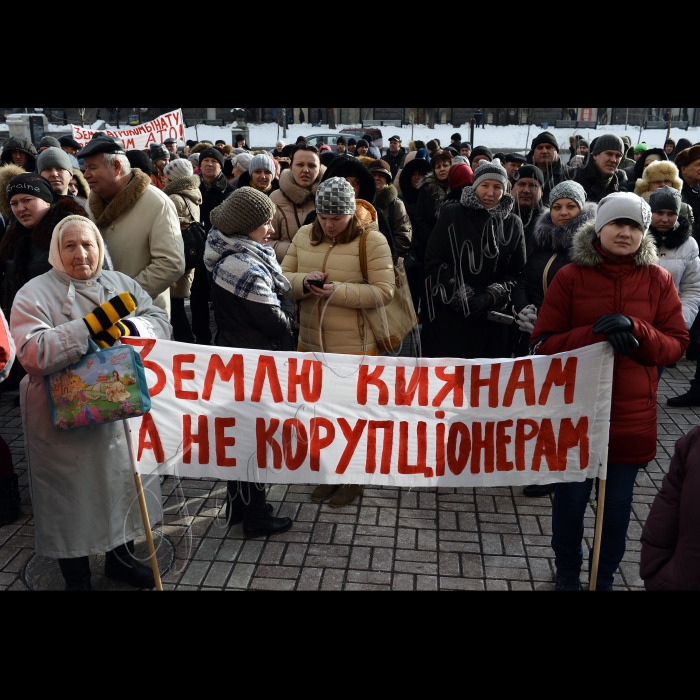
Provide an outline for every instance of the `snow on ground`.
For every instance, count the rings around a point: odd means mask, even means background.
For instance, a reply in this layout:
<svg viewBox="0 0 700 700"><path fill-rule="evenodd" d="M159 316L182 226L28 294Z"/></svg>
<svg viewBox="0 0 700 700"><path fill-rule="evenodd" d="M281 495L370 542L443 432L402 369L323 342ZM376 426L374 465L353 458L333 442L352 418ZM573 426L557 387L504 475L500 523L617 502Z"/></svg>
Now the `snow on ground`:
<svg viewBox="0 0 700 700"><path fill-rule="evenodd" d="M526 126L487 127L476 131L474 146L485 145L493 149L513 149L528 150L533 139L545 130L533 125L530 129ZM602 126L597 130L547 129L555 135L562 147L569 148L569 137L575 133L580 133L591 140L605 133L616 133L621 136L628 134L634 145L645 140L650 148L663 147L666 137L666 130L644 130L641 135L638 127L629 127L626 131L624 126ZM383 127L384 146L388 148L388 138L396 134L402 137L404 145L408 146L409 140L418 139L427 142L435 138L440 139L442 145L449 145L452 134L458 131L466 141L470 139L470 129L468 125L457 127L450 125L439 125L434 129L423 126L397 128L393 127ZM252 148L273 148L278 140L278 126L273 124L249 125ZM224 139L230 143L234 129L230 127L221 127L199 126L196 130L192 127L186 130L186 138L194 140L206 139L214 142L219 139ZM299 136L309 136L315 134L336 133L345 128L357 128L356 124L348 127L342 125L336 130L308 125L294 125L287 132L285 143L295 142ZM694 143L700 141L700 126L687 131L672 129L672 139L688 138Z"/></svg>
<svg viewBox="0 0 700 700"><path fill-rule="evenodd" d="M496 150L502 149L527 151L533 139L545 129L533 125L530 129L526 126L488 127L476 130L474 146L484 145ZM650 148L663 147L666 137L666 130L646 130L641 133L639 127L609 126L600 126L597 131L589 130L576 131L568 129L548 128L555 135L562 147L568 149L570 136L578 132L591 140L605 133L613 133L630 136L634 145L645 140ZM388 148L388 138L396 134L402 137L404 145L408 146L410 140L418 139L427 142L438 137L443 145L449 145L452 133L459 132L467 142L470 138L469 124L458 127L450 125L439 125L434 129L418 126L401 128L383 127L384 146ZM186 139L215 141L221 139L231 144L235 127L199 126L186 129ZM252 148L273 148L278 140L278 127L274 124L249 125ZM336 130L304 124L292 126L287 132L285 143L295 142L299 136L310 136L314 134L336 133L345 128L361 128L357 125L339 126ZM688 138L694 143L700 142L700 126L688 130L672 129L672 139ZM65 126L49 125L49 131L67 131ZM0 124L0 131L9 129L6 124Z"/></svg>

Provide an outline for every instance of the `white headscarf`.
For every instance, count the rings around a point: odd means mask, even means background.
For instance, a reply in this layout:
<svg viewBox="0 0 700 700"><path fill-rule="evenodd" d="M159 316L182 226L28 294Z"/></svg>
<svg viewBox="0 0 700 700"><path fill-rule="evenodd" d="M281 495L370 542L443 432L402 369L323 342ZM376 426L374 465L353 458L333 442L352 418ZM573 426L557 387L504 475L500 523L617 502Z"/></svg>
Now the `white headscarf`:
<svg viewBox="0 0 700 700"><path fill-rule="evenodd" d="M67 229L73 224L79 224L91 230L95 236L98 245L99 253L99 260L96 272L91 278L95 277L102 271L105 255L105 244L100 232L96 225L88 218L81 216L70 216L60 222L54 229L50 246L49 262L56 271L69 274L63 264L61 257L61 249L63 236Z"/></svg>

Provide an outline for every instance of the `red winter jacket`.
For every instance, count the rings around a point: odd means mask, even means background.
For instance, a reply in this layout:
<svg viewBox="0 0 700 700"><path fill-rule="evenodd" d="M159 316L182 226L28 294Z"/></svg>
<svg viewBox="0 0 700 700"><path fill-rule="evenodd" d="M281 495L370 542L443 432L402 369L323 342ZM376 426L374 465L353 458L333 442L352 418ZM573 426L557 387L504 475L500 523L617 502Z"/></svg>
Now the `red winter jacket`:
<svg viewBox="0 0 700 700"><path fill-rule="evenodd" d="M642 536L641 574L649 591L700 591L700 428L697 428L678 442L668 475L664 479L662 488L654 503Z"/></svg>
<svg viewBox="0 0 700 700"><path fill-rule="evenodd" d="M605 336L593 333L592 328L601 316L619 313L631 318L634 324L633 334L641 346L631 357L616 356L613 383L609 463L644 465L655 459L657 443L657 409L658 367L678 362L690 343L682 312L682 306L671 275L656 264L658 259L652 236L645 236L638 252L633 256L616 259L605 254L596 239L595 222L588 222L575 236L572 257L573 262L558 273L549 289L532 337L535 342L543 341L537 353L549 355L570 351L605 341Z"/></svg>

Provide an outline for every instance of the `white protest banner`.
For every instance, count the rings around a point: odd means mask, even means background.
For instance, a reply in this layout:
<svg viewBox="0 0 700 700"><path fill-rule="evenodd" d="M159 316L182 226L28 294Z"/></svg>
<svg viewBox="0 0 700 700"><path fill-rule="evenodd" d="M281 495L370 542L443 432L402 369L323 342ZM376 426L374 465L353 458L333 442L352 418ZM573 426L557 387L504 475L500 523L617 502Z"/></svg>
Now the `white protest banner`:
<svg viewBox="0 0 700 700"><path fill-rule="evenodd" d="M167 138L174 138L183 144L185 140L185 127L182 110L180 109L164 115L152 121L136 126L118 130L104 130L108 137L121 140L126 150L147 150L152 143L162 144ZM73 138L83 147L87 145L94 135L95 131L72 125Z"/></svg>
<svg viewBox="0 0 700 700"><path fill-rule="evenodd" d="M505 360L476 361L436 359L423 360L268 352L194 346L162 341L131 338L125 341L141 351L152 395L153 412L129 422L138 440L137 459L141 473L152 473L166 462L169 472L188 477L280 483L392 485L406 487L490 487L580 481L606 475L612 389L613 353L607 342L562 355Z"/></svg>

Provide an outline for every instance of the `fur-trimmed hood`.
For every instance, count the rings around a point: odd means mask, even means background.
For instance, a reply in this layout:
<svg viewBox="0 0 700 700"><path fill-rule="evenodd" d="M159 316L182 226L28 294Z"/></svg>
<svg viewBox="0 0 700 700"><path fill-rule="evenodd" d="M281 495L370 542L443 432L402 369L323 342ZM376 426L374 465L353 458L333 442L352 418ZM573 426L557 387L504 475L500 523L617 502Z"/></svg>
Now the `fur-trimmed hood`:
<svg viewBox="0 0 700 700"><path fill-rule="evenodd" d="M463 189L462 196L460 201L461 205L470 210L477 211L484 211L491 217L501 220L505 220L512 214L515 204L515 200L511 195L505 194L502 199L496 207L490 210L486 209L478 198L472 185Z"/></svg>
<svg viewBox="0 0 700 700"><path fill-rule="evenodd" d="M692 232L690 221L686 218L682 216L678 218L678 227L664 234L656 230L652 227L649 234L654 238L657 248L661 248L662 246L668 250L674 250L679 248L690 239Z"/></svg>
<svg viewBox="0 0 700 700"><path fill-rule="evenodd" d="M151 178L139 169L132 169L133 177L127 186L109 203L94 192L90 193L89 203L90 211L99 229L102 230L107 228L122 215L131 209L151 185Z"/></svg>
<svg viewBox="0 0 700 700"><path fill-rule="evenodd" d="M559 253L568 253L573 245L575 235L582 226L596 219L598 206L593 203L587 203L578 216L562 226L555 226L552 221L550 208L545 209L538 219L533 232L533 236L539 250L549 250Z"/></svg>
<svg viewBox="0 0 700 700"><path fill-rule="evenodd" d="M384 188L377 191L375 202L376 207L383 210L391 206L398 198L398 191L394 185L389 185Z"/></svg>
<svg viewBox="0 0 700 700"><path fill-rule="evenodd" d="M25 173L24 169L13 164L9 164L0 167L0 213L5 220L6 224L9 224L12 214L11 208L6 193L7 188L12 179Z"/></svg>
<svg viewBox="0 0 700 700"><path fill-rule="evenodd" d="M683 182L680 177L678 168L675 164L669 161L658 161L651 164L644 172L642 177L637 179L634 193L649 202L651 196L650 185L659 182L671 181L674 189L681 192L683 187Z"/></svg>
<svg viewBox="0 0 700 700"><path fill-rule="evenodd" d="M299 186L294 179L291 170L286 170L281 174L280 181L280 189L285 196L297 206L301 206L310 199L314 198L319 186L326 171L325 166L321 166L319 174L309 190Z"/></svg>
<svg viewBox="0 0 700 700"><path fill-rule="evenodd" d="M194 176L180 178L171 182L164 190L164 194L168 195L179 194L184 195L191 199L195 204L200 205L202 201L202 195L199 188L200 182L200 177Z"/></svg>
<svg viewBox="0 0 700 700"><path fill-rule="evenodd" d="M574 238L574 244L570 256L571 260L576 264L582 267L597 268L605 263L606 259L596 246L597 235L595 229L595 220L591 220L579 229ZM636 267L656 265L659 260L653 236L647 235L642 238L641 246L634 257L634 263Z"/></svg>
<svg viewBox="0 0 700 700"><path fill-rule="evenodd" d="M80 170L74 167L73 171L73 175L75 179L77 184L78 192L77 197L78 197L86 201L89 199L90 193L91 191L88 183Z"/></svg>

